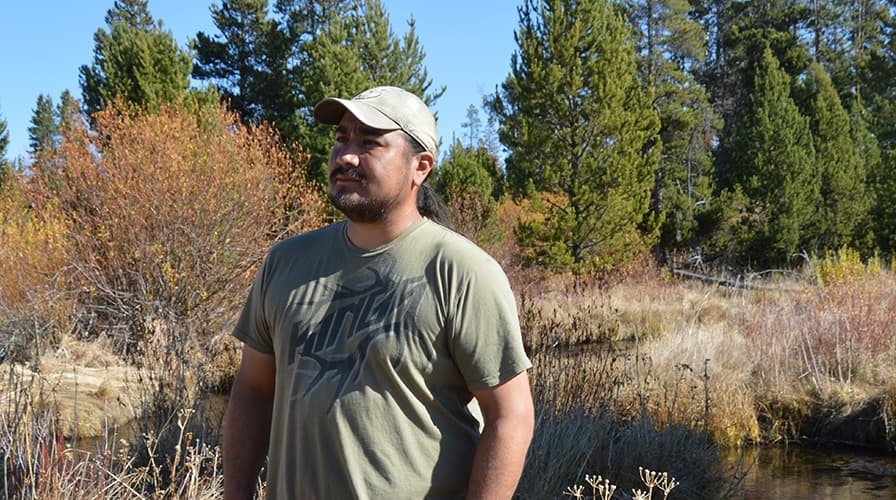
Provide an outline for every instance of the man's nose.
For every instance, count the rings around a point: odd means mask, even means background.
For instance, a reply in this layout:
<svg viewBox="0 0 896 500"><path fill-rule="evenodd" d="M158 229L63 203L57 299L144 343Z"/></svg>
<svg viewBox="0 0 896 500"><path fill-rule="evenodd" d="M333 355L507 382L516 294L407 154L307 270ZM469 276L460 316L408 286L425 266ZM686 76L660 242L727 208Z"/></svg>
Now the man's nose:
<svg viewBox="0 0 896 500"><path fill-rule="evenodd" d="M356 148L349 145L345 145L337 150L336 159L340 164L354 166L358 166L359 162L359 153Z"/></svg>

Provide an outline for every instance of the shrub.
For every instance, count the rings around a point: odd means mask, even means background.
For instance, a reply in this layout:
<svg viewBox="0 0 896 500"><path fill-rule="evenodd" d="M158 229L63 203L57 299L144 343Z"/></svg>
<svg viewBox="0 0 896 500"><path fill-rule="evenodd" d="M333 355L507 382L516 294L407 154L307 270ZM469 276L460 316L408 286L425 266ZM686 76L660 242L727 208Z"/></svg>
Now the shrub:
<svg viewBox="0 0 896 500"><path fill-rule="evenodd" d="M821 258L812 259L812 263L815 270L818 282L824 286L830 287L855 281L865 280L880 275L882 268L880 258L875 255L864 263L859 252L848 247L843 247L836 251L829 251Z"/></svg>
<svg viewBox="0 0 896 500"><path fill-rule="evenodd" d="M323 202L318 190L302 181L305 158L299 151L286 151L270 127L245 127L222 107L194 109L187 105L173 105L153 114L127 114L111 108L97 114L92 135L77 129L64 139L53 162L54 168L37 171L27 193L35 213L42 216L58 207L68 224L66 238L69 262L64 285L84 307L73 330L81 336L112 335L124 352L131 353L159 322L190 317L198 329L191 334L215 333L233 317L254 269L270 243L285 234L320 225Z"/></svg>
<svg viewBox="0 0 896 500"><path fill-rule="evenodd" d="M0 191L0 361L24 361L30 359L34 351L66 326L69 305L58 288L62 281L62 272L67 262L68 222L58 203L51 199L41 211L31 210L21 188L22 179L14 179L9 187Z"/></svg>

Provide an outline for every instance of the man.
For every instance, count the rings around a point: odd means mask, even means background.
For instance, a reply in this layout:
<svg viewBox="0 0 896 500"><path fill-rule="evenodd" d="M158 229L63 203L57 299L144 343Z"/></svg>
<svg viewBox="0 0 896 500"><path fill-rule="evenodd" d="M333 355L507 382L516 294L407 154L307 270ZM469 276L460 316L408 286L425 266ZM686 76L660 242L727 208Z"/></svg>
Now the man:
<svg viewBox="0 0 896 500"><path fill-rule="evenodd" d="M335 141L328 163L330 201L348 217L346 221L284 240L272 248L259 272L233 335L245 343L225 422L224 455L225 499L250 498L267 452L267 496L279 499L511 498L519 478L533 429L533 406L526 370L531 366L522 347L514 300L506 278L497 263L471 242L419 214L417 196L435 161L438 137L434 117L419 98L396 87L377 87L348 100L327 98L313 110L316 120L336 126Z"/></svg>

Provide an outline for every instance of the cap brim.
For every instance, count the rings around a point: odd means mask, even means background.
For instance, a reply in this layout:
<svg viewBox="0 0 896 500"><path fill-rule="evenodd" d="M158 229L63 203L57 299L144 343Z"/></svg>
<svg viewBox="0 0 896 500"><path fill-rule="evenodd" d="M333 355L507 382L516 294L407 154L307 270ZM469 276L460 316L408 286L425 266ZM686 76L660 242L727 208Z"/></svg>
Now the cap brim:
<svg viewBox="0 0 896 500"><path fill-rule="evenodd" d="M334 98L327 98L318 103L313 112L314 118L321 123L331 125L338 125L342 119L345 112L349 112L365 125L372 128L380 130L396 130L402 127L369 104L344 99Z"/></svg>

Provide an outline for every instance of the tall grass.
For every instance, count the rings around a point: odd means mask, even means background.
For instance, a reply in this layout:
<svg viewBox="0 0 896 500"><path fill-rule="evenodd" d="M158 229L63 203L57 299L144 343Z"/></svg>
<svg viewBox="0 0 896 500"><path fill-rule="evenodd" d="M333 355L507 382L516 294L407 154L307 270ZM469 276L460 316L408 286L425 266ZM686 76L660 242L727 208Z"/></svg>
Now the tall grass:
<svg viewBox="0 0 896 500"><path fill-rule="evenodd" d="M771 439L786 439L798 436L822 437L896 449L896 442L891 423L896 415L896 382L896 280L891 272L878 270L871 274L850 262L850 269L838 269L828 263L821 286L809 288L797 293L759 296L755 301L752 314L739 317L736 325L743 333L755 364L753 375L758 409Z"/></svg>
<svg viewBox="0 0 896 500"><path fill-rule="evenodd" d="M580 294L547 292L538 300L527 298L521 302L522 327L533 363L531 375L536 402L536 429L518 493L523 498L555 498L569 485L581 483L589 473L611 478L621 491L630 491L642 485L637 467L667 471L682 482L676 493L680 498L721 498L735 488L734 474L723 467L720 457L722 451L710 426L716 424L716 409L709 398L731 389L721 376L710 376L704 371L703 356L697 364L692 353L655 346L656 336L636 338L619 335L628 328L623 311L612 296L611 291L587 290ZM750 423L737 422L737 432L744 432ZM683 313L679 310L670 314L678 324Z"/></svg>
<svg viewBox="0 0 896 500"><path fill-rule="evenodd" d="M207 436L193 433L198 421L196 412L189 408L180 408L157 431L144 433L131 443L108 432L92 446L79 445L77 438L66 437L66 431L55 416L53 402L42 398L47 393L38 386L43 383L39 375L20 373L10 366L4 385L7 395L0 408L0 454L3 470L0 487L5 498L16 499L127 498L175 498L196 499L220 497L221 476L219 448Z"/></svg>

